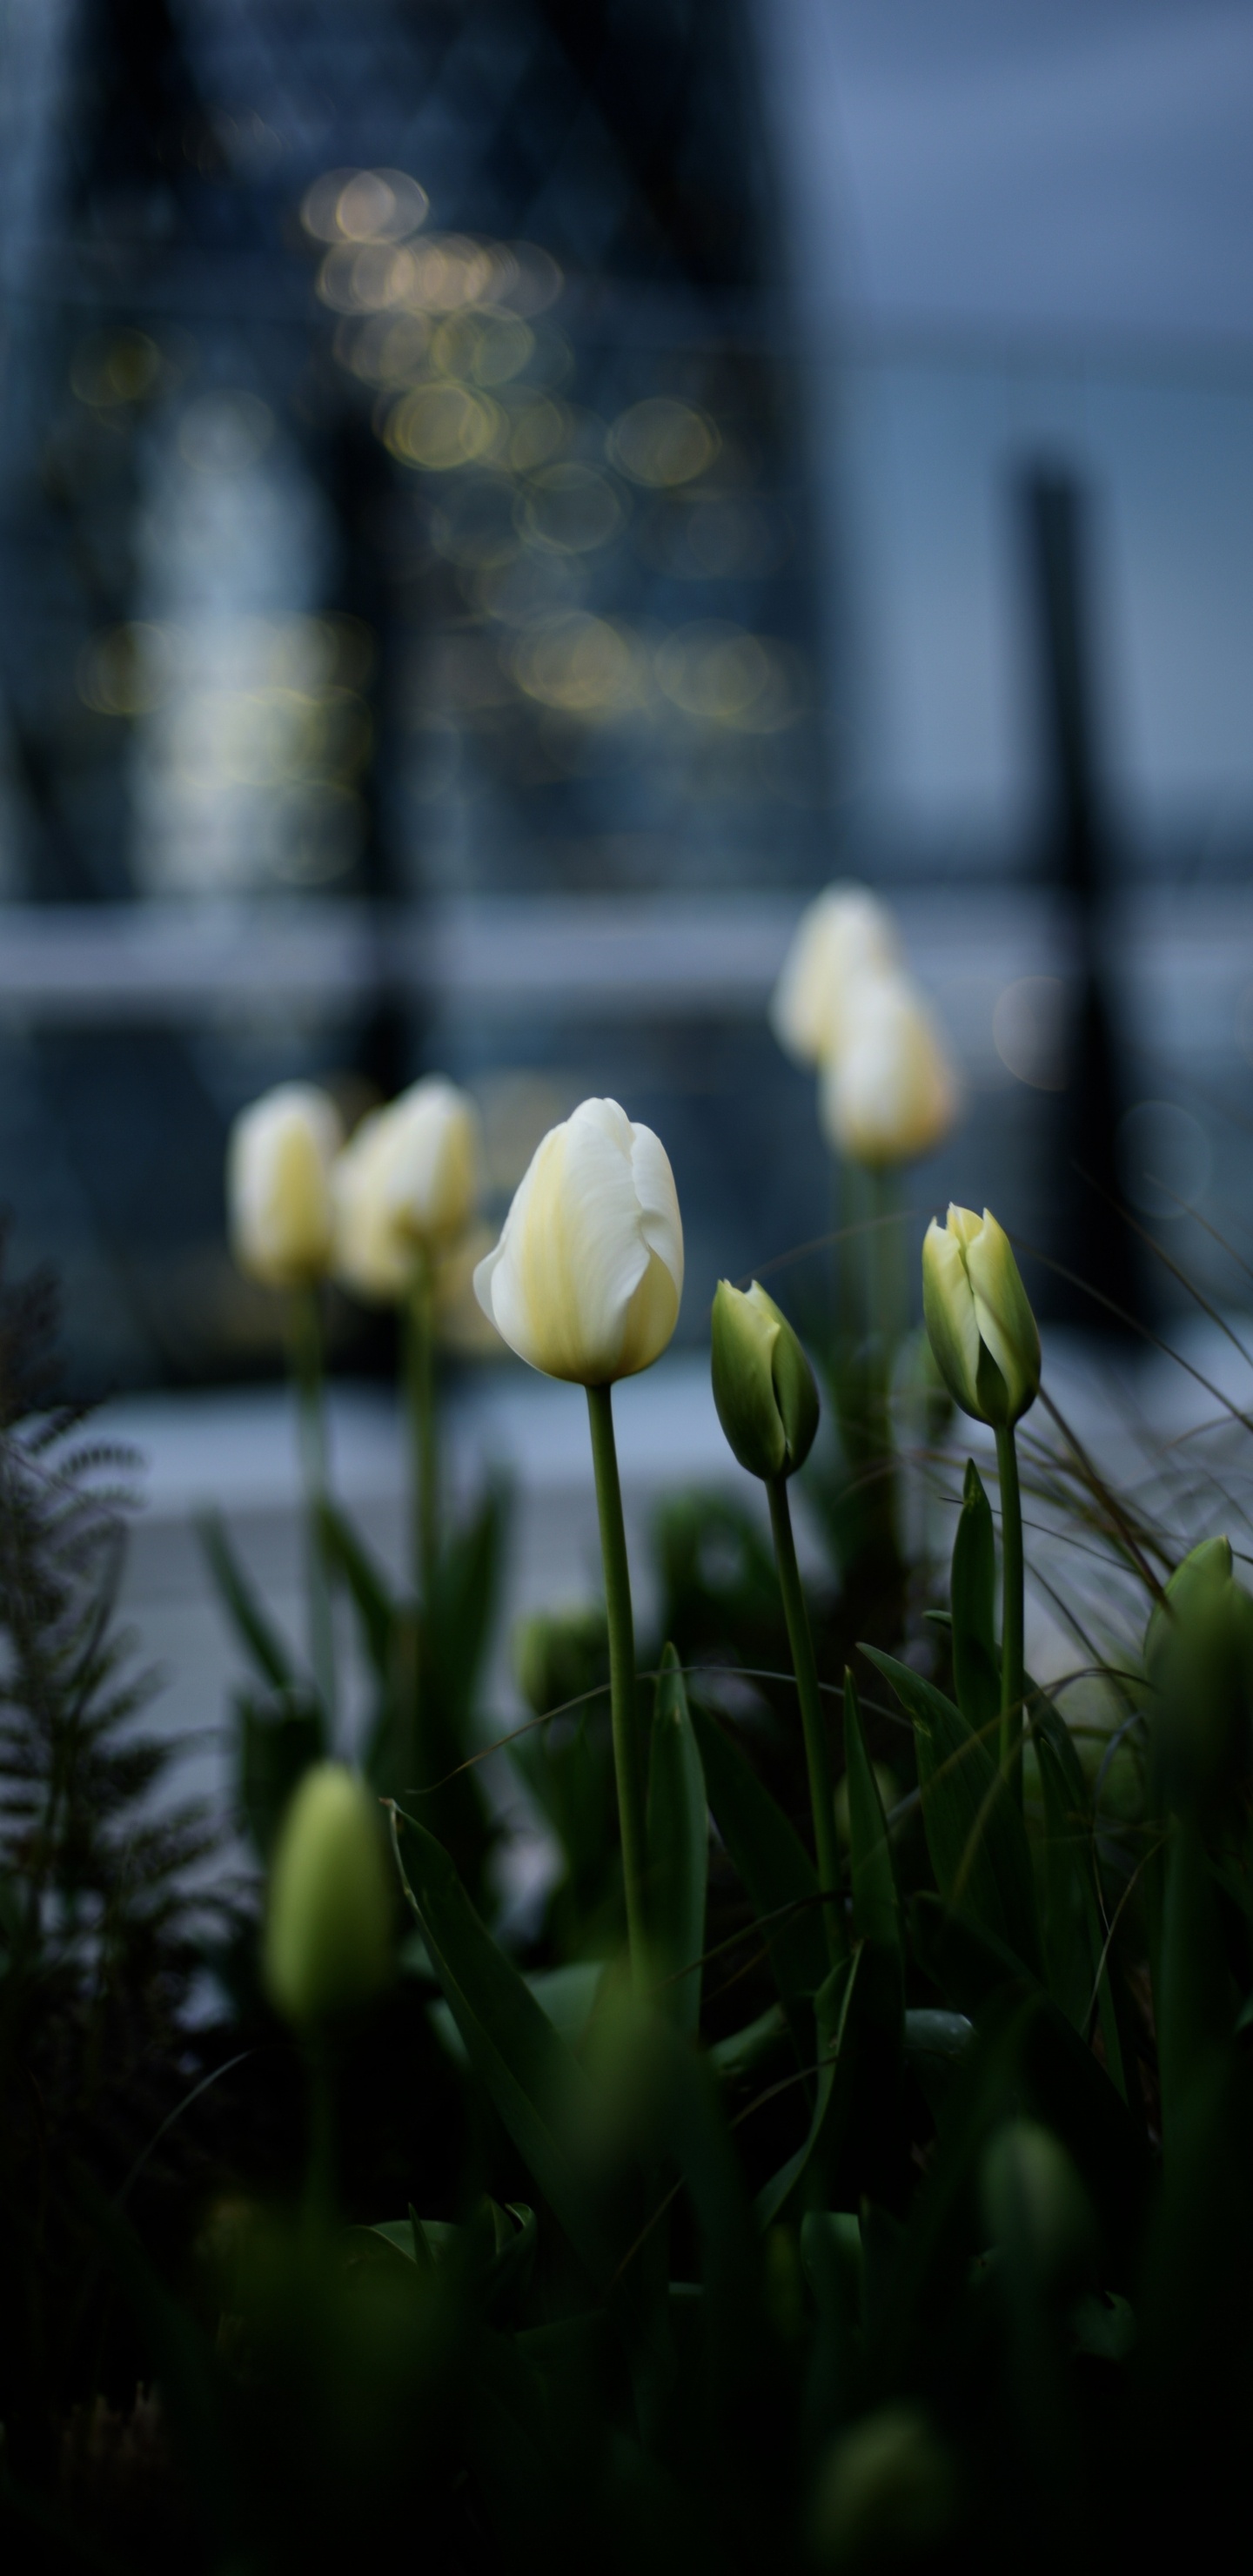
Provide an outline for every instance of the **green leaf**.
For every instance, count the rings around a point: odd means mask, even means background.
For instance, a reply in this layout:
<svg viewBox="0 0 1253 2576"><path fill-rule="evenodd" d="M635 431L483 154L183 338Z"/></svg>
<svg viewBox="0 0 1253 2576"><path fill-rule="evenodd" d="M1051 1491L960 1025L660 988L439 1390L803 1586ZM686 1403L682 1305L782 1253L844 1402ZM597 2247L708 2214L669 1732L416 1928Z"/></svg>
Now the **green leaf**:
<svg viewBox="0 0 1253 2576"><path fill-rule="evenodd" d="M403 1816L409 1872L400 1853L398 1826L404 1811L392 1809L392 1832L403 1890L412 1907L471 2062L536 2183L597 2287L607 2289L616 2272L623 2237L601 2187L589 2174L578 2142L595 2134L597 2101L589 2079L517 1971L482 1924L441 1844L413 1819Z"/></svg>
<svg viewBox="0 0 1253 2576"><path fill-rule="evenodd" d="M1027 2028L1021 2073L1024 2105L1054 2130L1075 2160L1117 2259L1130 2265L1150 2169L1145 2144L1127 2105L1089 2047L1038 1984L1026 1978L1019 1960L978 1926L946 1910L937 1898L924 1894L913 1898L911 1912L914 1946L921 1965L945 1994L982 2027L1010 1996L1034 1998L1037 2007Z"/></svg>
<svg viewBox="0 0 1253 2576"><path fill-rule="evenodd" d="M981 2150L994 2125L1010 2105L1031 2026L1046 2004L1042 1989L1024 1996L1020 1980L1016 1989L1002 1990L983 2014L980 2025L958 2060L940 2122L935 2150L903 2238L895 2247L872 2312L884 2347L879 2369L893 2373L908 2368L907 2351L916 2338L929 2344L938 2320L951 2307L978 2241L972 2241L972 2188Z"/></svg>
<svg viewBox="0 0 1253 2576"><path fill-rule="evenodd" d="M808 2003L823 1984L829 1968L814 1866L796 1833L743 1756L708 1712L693 1702L690 1714L701 1756L710 1805L720 1833L757 1916L779 1988L802 2050L807 2049Z"/></svg>
<svg viewBox="0 0 1253 2576"><path fill-rule="evenodd" d="M858 2219L853 2213L810 2210L802 2217L800 2233L801 2264L817 2308L817 2329L813 2342L805 2414L818 2439L826 2439L831 2425L841 2420L849 2409L862 2351L863 2250Z"/></svg>
<svg viewBox="0 0 1253 2576"><path fill-rule="evenodd" d="M952 1625L951 1632L954 1682L958 1706L976 1734L995 1725L1000 1710L1000 1679L995 1633L995 1545L991 1506L973 1460L967 1461L963 1499L953 1549L950 1592Z"/></svg>
<svg viewBox="0 0 1253 2576"><path fill-rule="evenodd" d="M445 1546L439 1561L434 1595L428 1615L430 1663L441 1702L443 1721L451 1739L460 1744L473 1704L475 1690L496 1615L508 1508L504 1488L494 1487L471 1519Z"/></svg>
<svg viewBox="0 0 1253 2576"><path fill-rule="evenodd" d="M876 1952L887 1970L893 2001L891 2019L899 2028L904 1996L904 1945L894 1860L878 1785L866 1752L854 1679L850 1671L845 1677L844 1738L848 1793L853 1929Z"/></svg>
<svg viewBox="0 0 1253 2576"><path fill-rule="evenodd" d="M1177 1822L1165 1855L1165 1885L1155 1997L1164 2149L1168 2164L1173 2140L1185 2128L1191 2095L1206 2080L1208 2069L1230 2039L1234 2016L1231 1982L1224 1953L1216 1893L1199 1825L1191 1814Z"/></svg>
<svg viewBox="0 0 1253 2576"><path fill-rule="evenodd" d="M1036 1686L1028 1683L1028 1700L1040 1774L1046 1833L1045 1876L1046 1946L1051 1992L1077 2028L1085 2033L1095 1989L1107 2071L1123 2099L1138 2108L1138 2099L1128 2082L1127 2007L1119 1964L1108 1939L1102 1910L1089 1791L1070 1732L1059 1712Z"/></svg>
<svg viewBox="0 0 1253 2576"><path fill-rule="evenodd" d="M1039 1732L1035 1737L1043 1807L1044 1946L1049 1989L1060 2009L1077 2029L1085 2029L1098 1961L1092 1955L1084 1883L1090 1869L1084 1820L1070 1810L1057 1757L1046 1734Z"/></svg>
<svg viewBox="0 0 1253 2576"><path fill-rule="evenodd" d="M277 1692L290 1690L296 1682L295 1668L279 1636L270 1623L236 1557L220 1515L205 1512L198 1521L201 1540L215 1584L240 1639L263 1678Z"/></svg>
<svg viewBox="0 0 1253 2576"><path fill-rule="evenodd" d="M940 1891L952 1908L970 1916L1010 1949L1034 1976L1042 1970L1032 1866L1022 1815L996 1763L955 1705L914 1670L871 1646L861 1649L891 1684L913 1723L927 1845Z"/></svg>
<svg viewBox="0 0 1253 2576"><path fill-rule="evenodd" d="M704 1951L708 1844L708 1810L703 1769L689 1711L682 1671L673 1645L666 1644L661 1660L652 1731L647 1820L648 1877L647 1910L650 1976L655 1988L654 2001L683 2030L694 2036L700 2026L701 1960Z"/></svg>
<svg viewBox="0 0 1253 2576"><path fill-rule="evenodd" d="M263 1861L269 1858L282 1816L304 1772L325 1755L325 1726L319 1706L294 1690L269 1699L245 1690L235 1694L240 1802L249 1832Z"/></svg>
<svg viewBox="0 0 1253 2576"><path fill-rule="evenodd" d="M781 2004L776 2001L751 2023L721 2040L713 2043L708 2052L711 2061L720 2077L726 2082L736 2083L751 2075L788 2040L788 2024Z"/></svg>
<svg viewBox="0 0 1253 2576"><path fill-rule="evenodd" d="M943 2009L914 2007L904 2014L903 2042L906 2061L916 2076L934 2116L938 2119L950 2094L954 2071L973 2035L974 2024L967 2014Z"/></svg>
<svg viewBox="0 0 1253 2576"><path fill-rule="evenodd" d="M318 1509L318 1528L324 1559L330 1571L345 1581L355 1609L366 1654L377 1677L386 1685L391 1682L393 1639L396 1610L385 1574L372 1558L345 1514L332 1502L324 1498Z"/></svg>
<svg viewBox="0 0 1253 2576"><path fill-rule="evenodd" d="M754 2211L763 2230L775 2220L821 2147L821 2161L828 2174L833 2169L844 2134L853 2097L856 2054L855 2000L867 1956L864 1943L832 1968L817 1996L815 2007L818 2049L817 2089L808 2132L801 2144L757 2194Z"/></svg>

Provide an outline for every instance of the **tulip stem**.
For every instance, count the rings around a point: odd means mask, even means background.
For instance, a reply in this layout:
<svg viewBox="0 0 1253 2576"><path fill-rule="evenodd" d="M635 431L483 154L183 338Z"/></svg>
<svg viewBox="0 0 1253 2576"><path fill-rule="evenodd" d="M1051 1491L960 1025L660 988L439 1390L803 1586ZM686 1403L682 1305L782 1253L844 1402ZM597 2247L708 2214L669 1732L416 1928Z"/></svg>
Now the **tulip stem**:
<svg viewBox="0 0 1253 2576"><path fill-rule="evenodd" d="M587 1394L605 1585L610 1661L612 1730L632 1979L638 1991L643 1989L647 1973L644 1897L646 1858L645 1818L638 1738L635 1653L630 1580L613 1422L611 1386L588 1385Z"/></svg>
<svg viewBox="0 0 1253 2576"><path fill-rule="evenodd" d="M333 1741L337 1698L332 1604L321 1521L328 1490L321 1317L317 1287L307 1286L293 1292L290 1316L292 1364L297 1390L301 1456L306 1506L306 1554L309 1603L309 1649L316 1689L324 1712L329 1740Z"/></svg>
<svg viewBox="0 0 1253 2576"><path fill-rule="evenodd" d="M779 1580L799 1699L809 1781L819 1885L824 1898L823 1912L828 1946L833 1963L844 1957L845 1945L839 1903L841 1871L835 1817L829 1745L823 1713L810 1625L798 1568L786 1479L779 1476L766 1479Z"/></svg>
<svg viewBox="0 0 1253 2576"><path fill-rule="evenodd" d="M1022 1800L1022 1742L1025 1689L1024 1658L1024 1567L1021 1501L1014 1427L1010 1425L996 1428L996 1441L1001 1501L1003 1594L1000 1764L1020 1804Z"/></svg>
<svg viewBox="0 0 1253 2576"><path fill-rule="evenodd" d="M412 1446L412 1537L414 1576L422 1599L429 1610L433 1596L438 1545L439 1467L434 1375L434 1341L432 1279L429 1260L422 1256L405 1307L406 1364L405 1372Z"/></svg>
<svg viewBox="0 0 1253 2576"><path fill-rule="evenodd" d="M329 2042L320 2030L308 2037L304 2051L308 2091L308 2148L303 2205L303 2215L306 2237L315 2244L331 2227L336 2197L336 2113L334 2074Z"/></svg>

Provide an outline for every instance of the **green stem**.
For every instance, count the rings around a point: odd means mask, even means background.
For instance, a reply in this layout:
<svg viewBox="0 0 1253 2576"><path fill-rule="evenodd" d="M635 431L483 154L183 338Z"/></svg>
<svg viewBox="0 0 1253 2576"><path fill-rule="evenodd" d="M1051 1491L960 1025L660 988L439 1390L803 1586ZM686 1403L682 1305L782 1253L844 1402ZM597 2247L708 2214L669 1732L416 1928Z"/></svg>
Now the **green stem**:
<svg viewBox="0 0 1253 2576"><path fill-rule="evenodd" d="M308 2152L302 2214L307 2237L314 2241L328 2234L333 2220L336 2196L336 2131L334 2069L330 2046L321 2031L314 2031L307 2039L304 2051L308 2091Z"/></svg>
<svg viewBox="0 0 1253 2576"><path fill-rule="evenodd" d="M781 1476L766 1479L779 1580L794 1667L804 1736L820 1890L827 1899L823 1909L828 1946L833 1964L845 1954L839 1897L841 1875L828 1738L822 1708L812 1637L797 1562L786 1480Z"/></svg>
<svg viewBox="0 0 1253 2576"><path fill-rule="evenodd" d="M412 1540L414 1577L422 1600L429 1607L433 1596L438 1549L439 1471L437 1415L435 1397L433 1286L430 1263L422 1256L405 1307L405 1372L412 1450Z"/></svg>
<svg viewBox="0 0 1253 2576"><path fill-rule="evenodd" d="M645 1907L646 1833L638 1731L634 1635L629 1571L613 1423L610 1385L588 1386L587 1395L605 1584L610 1658L612 1729L632 1979L641 1991L647 1976Z"/></svg>
<svg viewBox="0 0 1253 2576"><path fill-rule="evenodd" d="M292 1362L297 1391L301 1456L306 1508L306 1553L310 1632L310 1654L315 1683L325 1715L329 1736L333 1741L337 1698L332 1605L320 1520L328 1489L321 1320L317 1287L310 1285L293 1292L290 1314Z"/></svg>
<svg viewBox="0 0 1253 2576"><path fill-rule="evenodd" d="M1024 1568L1021 1502L1014 1428L1010 1426L997 1428L996 1439L1001 1502L1003 1587L1000 1763L1020 1803L1022 1799L1022 1740L1025 1691L1024 1664Z"/></svg>

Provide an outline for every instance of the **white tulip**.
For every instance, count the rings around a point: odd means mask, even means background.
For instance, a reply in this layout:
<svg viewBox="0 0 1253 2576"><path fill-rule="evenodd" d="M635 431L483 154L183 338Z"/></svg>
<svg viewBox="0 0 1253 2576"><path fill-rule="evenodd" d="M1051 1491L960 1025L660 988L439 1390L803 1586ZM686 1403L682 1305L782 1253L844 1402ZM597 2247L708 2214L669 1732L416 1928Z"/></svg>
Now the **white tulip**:
<svg viewBox="0 0 1253 2576"><path fill-rule="evenodd" d="M332 1254L333 1228L330 1171L343 1134L339 1113L327 1095L312 1085L290 1082L264 1095L236 1118L228 1141L227 1186L229 1221L235 1256L242 1270L274 1289L306 1285L325 1274Z"/></svg>
<svg viewBox="0 0 1253 2576"><path fill-rule="evenodd" d="M853 1161L875 1169L911 1160L935 1148L952 1129L959 1107L958 1083L929 1011L907 976L897 974L868 978L848 997L843 1042L820 1076L820 1113L831 1146Z"/></svg>
<svg viewBox="0 0 1253 2576"><path fill-rule="evenodd" d="M666 1152L651 1129L631 1122L616 1101L591 1098L542 1140L515 1194L499 1243L477 1266L473 1282L480 1304L507 1344L531 1366L550 1376L589 1386L605 1385L649 1367L672 1339L684 1280L682 1225L673 1176Z"/></svg>
<svg viewBox="0 0 1253 2576"><path fill-rule="evenodd" d="M771 999L768 1016L775 1035L786 1052L802 1065L824 1065L843 1043L848 1002L863 978L892 971L899 963L900 951L896 929L886 909L864 888L850 882L829 886L801 915Z"/></svg>
<svg viewBox="0 0 1253 2576"><path fill-rule="evenodd" d="M412 1285L419 1260L441 1254L465 1229L473 1212L479 1157L477 1114L469 1097L441 1076L427 1076L385 1108L367 1115L338 1159L333 1177L335 1208L335 1265L338 1277L361 1295L386 1302L399 1300Z"/></svg>
<svg viewBox="0 0 1253 2576"><path fill-rule="evenodd" d="M404 1297L412 1278L413 1256L409 1247L401 1243L388 1215L379 1171L387 1153L383 1110L368 1111L335 1161L331 1176L334 1217L334 1272L341 1283L368 1302L397 1303Z"/></svg>

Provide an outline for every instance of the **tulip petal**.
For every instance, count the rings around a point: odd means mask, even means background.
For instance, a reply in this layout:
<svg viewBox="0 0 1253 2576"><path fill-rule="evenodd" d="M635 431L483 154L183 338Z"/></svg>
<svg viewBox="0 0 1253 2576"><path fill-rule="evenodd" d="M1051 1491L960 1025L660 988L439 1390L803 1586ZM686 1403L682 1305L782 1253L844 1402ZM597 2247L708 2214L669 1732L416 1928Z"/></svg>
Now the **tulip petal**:
<svg viewBox="0 0 1253 2576"><path fill-rule="evenodd" d="M738 1462L752 1474L763 1478L777 1476L787 1462L787 1439L774 1388L773 1359L781 1328L780 1318L756 1283L747 1294L722 1281L716 1291L712 1313L712 1383L716 1409L727 1441Z"/></svg>
<svg viewBox="0 0 1253 2576"><path fill-rule="evenodd" d="M965 1253L978 1330L1004 1381L1008 1407L1007 1419L1015 1422L1033 1401L1039 1385L1041 1353L1038 1329L1009 1240L995 1218L985 1208L981 1225L969 1238Z"/></svg>
<svg viewBox="0 0 1253 2576"><path fill-rule="evenodd" d="M549 1375L585 1384L607 1382L618 1374L630 1328L632 1299L646 1278L650 1261L632 1176L630 1123L616 1102L586 1102L542 1141L516 1194L498 1248L475 1270L475 1291L505 1340L525 1361ZM632 1354L631 1369L645 1363Z"/></svg>
<svg viewBox="0 0 1253 2576"><path fill-rule="evenodd" d="M924 1239L922 1268L924 1317L936 1362L955 1400L977 1419L985 1418L977 1387L981 1346L973 1296L958 1235L932 1219Z"/></svg>
<svg viewBox="0 0 1253 2576"><path fill-rule="evenodd" d="M655 1132L639 1122L631 1128L632 1176L640 1210L641 1232L651 1252L663 1263L671 1278L675 1293L676 1309L682 1294L684 1275L683 1232L677 1192L669 1159Z"/></svg>

